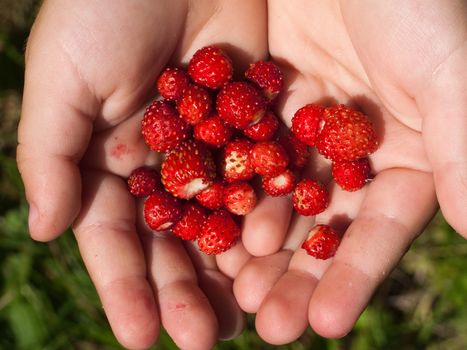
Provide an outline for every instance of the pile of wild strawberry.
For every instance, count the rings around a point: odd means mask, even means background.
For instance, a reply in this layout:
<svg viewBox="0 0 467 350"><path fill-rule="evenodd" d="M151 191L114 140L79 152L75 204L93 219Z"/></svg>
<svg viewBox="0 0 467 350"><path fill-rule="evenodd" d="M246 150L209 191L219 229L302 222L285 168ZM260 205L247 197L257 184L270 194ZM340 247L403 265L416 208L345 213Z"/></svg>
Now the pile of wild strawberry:
<svg viewBox="0 0 467 350"><path fill-rule="evenodd" d="M173 67L165 69L156 82L161 99L155 101L146 109L141 127L144 139L150 150L166 153L160 170L144 167L135 169L128 179L129 191L137 197L147 197L144 204L144 218L150 229L157 231L170 231L183 240L197 240L199 249L207 254L219 254L229 249L240 237L240 217L251 212L257 203L257 194L251 180L260 176L263 190L268 196L283 196L291 194L293 207L297 213L308 216L319 214L327 208L329 202L326 187L314 179L300 177L301 170L308 162L310 147L314 146L325 157L332 160L332 174L335 182L345 190L354 191L363 187L370 176L370 168L367 156L377 149L377 138L374 129L365 115L344 105L337 105L326 108L317 104L309 104L299 109L292 118L292 128L288 131L273 112L275 102L283 87L283 76L277 65L270 61L261 61L251 64L244 74L245 79L234 81L232 60L219 47L209 46L197 51L190 61L187 70ZM339 235L327 225L317 225L310 232L309 237L302 246L312 256L323 260L333 256L340 241Z"/></svg>

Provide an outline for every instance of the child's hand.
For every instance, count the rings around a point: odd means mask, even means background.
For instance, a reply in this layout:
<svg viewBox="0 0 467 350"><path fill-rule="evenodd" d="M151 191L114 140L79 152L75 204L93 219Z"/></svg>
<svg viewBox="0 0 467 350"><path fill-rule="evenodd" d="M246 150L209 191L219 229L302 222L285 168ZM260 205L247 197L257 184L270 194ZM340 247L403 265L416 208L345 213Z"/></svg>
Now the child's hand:
<svg viewBox="0 0 467 350"><path fill-rule="evenodd" d="M30 206L30 230L32 238L42 241L54 239L72 224L82 256L96 287L113 330L119 341L128 348L144 348L155 342L162 324L180 348L203 349L211 347L217 339L234 337L242 330L243 316L233 297L230 280L218 271L213 258L200 257L195 249L163 234L152 235L137 229L135 202L128 192L124 180L134 168L144 164L157 164L158 156L150 154L142 139L139 129L145 106L155 94L155 79L166 65L184 63L198 48L211 43L223 45L238 58L237 65L262 58L267 54L266 9L263 2L239 1L144 1L106 0L100 1L50 0L45 2L33 28L26 53L26 70L23 109L19 131L18 162Z"/></svg>
<svg viewBox="0 0 467 350"><path fill-rule="evenodd" d="M354 193L344 192L330 181L331 206L316 218L284 217L280 212L290 213L289 199L265 198L261 206L246 217L243 233L243 244L218 257L218 264L225 273L235 278L234 289L237 300L245 311L257 313L256 326L261 337L272 344L282 344L297 339L310 324L317 333L326 337L341 337L350 331L377 287L389 274L413 241L422 231L437 209L436 196L447 220L461 234L467 237L467 77L465 65L467 54L467 4L461 1L418 3L411 2L335 1L296 1L284 3L278 1L269 3L269 50L274 59L285 65L286 87L280 111L289 125L294 112L300 107L311 102L339 102L357 105L371 118L380 137L380 147L370 158L376 178L362 190ZM351 222L333 261L321 261L308 257L300 245L315 221L319 223L328 223L344 231ZM328 164L321 159L311 161L312 176L330 182Z"/></svg>

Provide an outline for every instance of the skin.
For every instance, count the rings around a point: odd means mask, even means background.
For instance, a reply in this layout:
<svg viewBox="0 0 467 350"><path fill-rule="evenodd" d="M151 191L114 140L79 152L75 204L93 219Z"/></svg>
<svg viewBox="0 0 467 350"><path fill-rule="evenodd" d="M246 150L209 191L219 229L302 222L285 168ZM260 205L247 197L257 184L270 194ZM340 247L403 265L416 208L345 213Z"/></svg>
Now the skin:
<svg viewBox="0 0 467 350"><path fill-rule="evenodd" d="M341 337L350 330L378 285L385 278L437 210L437 199L447 220L461 234L467 237L467 114L467 83L464 60L467 55L466 3L459 1L441 2L305 1L283 2L219 1L131 2L111 0L95 1L48 0L44 4L30 35L26 55L26 71L22 116L19 128L18 165L24 181L30 209L29 223L32 239L50 241L72 225L82 255L117 339L127 348L146 348L156 341L162 325L181 349L210 349L218 338L233 338L242 330L243 316L231 292L232 284L236 300L243 310L257 313L256 325L259 334L270 344L283 344L298 338L309 324L324 337ZM129 196L123 179L137 166L159 164L160 156L148 152L138 132L143 110L154 94L154 77L168 64L186 63L195 50L207 44L220 44L237 60L233 63L242 71L248 63L265 57L268 51L283 67L287 83L277 110L288 126L296 109L310 102L350 103L368 114L381 137L379 150L370 158L376 178L360 192L350 193L338 189L329 178L329 162L315 156L307 173L329 184L331 207L314 218L293 216L287 198L262 198L254 211L245 218L242 243L215 259L199 254L192 244L184 245L167 235L148 232L137 213L141 213L141 204ZM313 223L330 223L346 234L333 260L319 261L307 256L299 247Z"/></svg>
<svg viewBox="0 0 467 350"><path fill-rule="evenodd" d="M197 49L208 44L218 44L236 58L235 64L246 69L246 62L262 59L267 54L266 11L265 2L244 0L238 7L227 1L183 1L165 2L109 0L99 1L51 0L44 3L33 27L27 46L24 97L19 133L17 159L30 207L30 232L33 239L47 241L55 238L71 225L77 240L81 254L100 297L111 326L117 338L125 347L135 349L147 348L155 342L162 325L179 347L185 349L210 349L219 338L228 339L237 336L243 328L244 319L232 292L232 281L219 271L213 257L202 256L190 243L186 245L164 233L154 234L148 230L136 214L142 212L141 205L130 196L124 180L134 168L144 164L157 165L161 158L148 150L141 138L139 129L144 110L155 94L155 79L166 65L186 64Z"/></svg>
<svg viewBox="0 0 467 350"><path fill-rule="evenodd" d="M314 1L295 0L284 5L280 2L268 2L268 31L269 49L273 58L282 64L287 84L278 110L288 126L297 108L311 102L334 103L347 103L361 109L373 122L380 138L380 148L370 158L375 178L363 190L351 193L342 191L330 179L329 162L315 155L307 174L326 183L330 192L330 207L315 217L297 217L286 210L288 198L268 198L246 218L242 245L218 258L218 266L235 280L234 291L242 310L257 313L256 327L260 336L271 344L284 344L297 339L309 325L323 337L340 338L350 331L377 287L388 275L437 210L437 200L446 219L463 237L467 236L467 81L465 69L467 53L467 5L465 1L435 2ZM345 235L335 257L326 261L313 259L299 248L314 223L329 223ZM283 207L283 216L279 215L277 207Z"/></svg>

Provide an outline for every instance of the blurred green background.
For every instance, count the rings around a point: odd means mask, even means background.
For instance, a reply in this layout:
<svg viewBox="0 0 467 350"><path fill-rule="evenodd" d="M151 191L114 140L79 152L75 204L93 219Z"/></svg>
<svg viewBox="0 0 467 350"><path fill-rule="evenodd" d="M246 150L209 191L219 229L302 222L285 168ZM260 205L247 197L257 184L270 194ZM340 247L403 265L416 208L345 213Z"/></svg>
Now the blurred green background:
<svg viewBox="0 0 467 350"><path fill-rule="evenodd" d="M27 221L27 206L24 199L23 189L15 163L16 129L20 110L24 63L23 56L24 45L39 2L35 0L0 0L0 246L0 349L120 349L110 330L96 294L84 268L73 236L69 231L56 241L46 244L31 241L28 236ZM379 349L467 349L467 272L467 242L461 239L447 224L439 214L416 242L390 277L379 290L351 333L342 340L327 340L319 337L309 330L297 341L286 346L275 347L265 344L255 333L253 316L249 316L247 328L240 337L232 341L218 343L217 349L350 349L354 350ZM163 334L155 349L176 349L167 335Z"/></svg>

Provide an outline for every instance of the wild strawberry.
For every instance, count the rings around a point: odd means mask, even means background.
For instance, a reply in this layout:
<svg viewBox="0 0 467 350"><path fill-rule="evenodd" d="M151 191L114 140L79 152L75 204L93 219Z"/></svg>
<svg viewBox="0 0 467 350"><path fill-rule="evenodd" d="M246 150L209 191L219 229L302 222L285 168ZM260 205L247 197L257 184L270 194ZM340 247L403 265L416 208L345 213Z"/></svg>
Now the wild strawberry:
<svg viewBox="0 0 467 350"><path fill-rule="evenodd" d="M201 234L198 238L198 245L200 250L207 254L219 254L228 250L237 242L240 237L240 228L232 217L231 214L224 210L217 210L209 215L202 228Z"/></svg>
<svg viewBox="0 0 467 350"><path fill-rule="evenodd" d="M197 124L194 128L194 137L199 140L211 146L218 147L224 146L231 138L233 134L232 128L225 123L217 114L214 114Z"/></svg>
<svg viewBox="0 0 467 350"><path fill-rule="evenodd" d="M287 153L281 145L273 141L268 141L264 142L257 142L252 148L250 152L250 161L253 168L256 173L263 176L276 176L285 171L289 160Z"/></svg>
<svg viewBox="0 0 467 350"><path fill-rule="evenodd" d="M180 201L175 198L165 191L163 190L157 190L146 199L144 203L144 216L146 224L153 230L158 231L162 231L167 230L173 226L181 217L182 213Z"/></svg>
<svg viewBox="0 0 467 350"><path fill-rule="evenodd" d="M259 122L244 129L243 132L246 136L255 141L267 141L271 139L277 131L279 126L279 122L276 116L272 112L268 111Z"/></svg>
<svg viewBox="0 0 467 350"><path fill-rule="evenodd" d="M264 94L270 101L274 100L277 96L282 90L283 86L283 75L281 71L278 66L274 63L270 61L258 61L258 62L251 64L245 73L245 77L249 80L255 83L262 89Z"/></svg>
<svg viewBox="0 0 467 350"><path fill-rule="evenodd" d="M217 89L221 87L231 79L233 74L233 68L231 59L219 48L214 46L208 46L200 49L194 54L189 63L188 68L188 72L194 82L212 89Z"/></svg>
<svg viewBox="0 0 467 350"><path fill-rule="evenodd" d="M306 216L316 215L322 212L327 208L328 204L328 193L326 189L323 185L316 181L309 179L302 179L296 186L293 193L292 198L293 206L296 211L300 214Z"/></svg>
<svg viewBox="0 0 467 350"><path fill-rule="evenodd" d="M336 183L343 189L347 191L354 191L358 190L364 186L370 176L370 166L368 158L364 157L353 161L336 161L332 162L332 175Z"/></svg>
<svg viewBox="0 0 467 350"><path fill-rule="evenodd" d="M185 71L175 67L170 67L165 69L159 77L157 81L157 89L159 93L162 97L166 99L175 101L181 98L185 89L189 86L189 79Z"/></svg>
<svg viewBox="0 0 467 350"><path fill-rule="evenodd" d="M229 184L225 187L224 192L224 204L227 210L234 214L239 215L245 215L249 213L253 210L255 206L257 201L257 197L255 192L252 186L248 182L242 181Z"/></svg>
<svg viewBox="0 0 467 350"><path fill-rule="evenodd" d="M194 126L206 118L207 118L211 111L212 105L212 98L209 92L204 88L200 86L195 85L191 85L185 89L182 97L178 100L177 104L177 108L182 118L188 123Z"/></svg>
<svg viewBox="0 0 467 350"><path fill-rule="evenodd" d="M212 184L215 174L215 165L208 149L200 143L192 140L183 143L167 155L166 159L163 161L161 170L162 182L167 191L176 197L186 199L190 199Z"/></svg>
<svg viewBox="0 0 467 350"><path fill-rule="evenodd" d="M344 160L349 161L364 157L374 152L378 146L377 136L375 131L367 116L345 105L337 105L324 110L324 125L318 137L316 144L319 153L332 160Z"/></svg>
<svg viewBox="0 0 467 350"><path fill-rule="evenodd" d="M193 240L197 238L201 232L204 223L207 218L206 212L204 208L197 204L192 202L187 202L183 207L183 213L180 220L173 226L171 230L173 234L184 240Z"/></svg>
<svg viewBox="0 0 467 350"><path fill-rule="evenodd" d="M231 182L245 180L249 180L254 177L255 174L249 158L249 154L253 144L252 142L246 139L235 139L226 145L222 152L220 164L220 171L223 177L227 182Z"/></svg>
<svg viewBox="0 0 467 350"><path fill-rule="evenodd" d="M163 101L154 101L146 110L142 121L141 130L144 140L150 149L159 152L166 152L173 149L187 138L189 134L189 127L179 116L176 110L169 102Z"/></svg>
<svg viewBox="0 0 467 350"><path fill-rule="evenodd" d="M334 256L340 243L341 239L339 235L330 227L327 225L316 225L309 232L307 240L302 244L302 248L306 250L308 254L318 259L326 260Z"/></svg>
<svg viewBox="0 0 467 350"><path fill-rule="evenodd" d="M316 104L308 104L297 111L292 119L292 125L291 130L295 137L304 143L309 146L314 146L316 142L321 126L323 117L324 108L320 105Z"/></svg>
<svg viewBox="0 0 467 350"><path fill-rule="evenodd" d="M133 196L138 197L144 197L148 196L160 187L160 176L158 172L154 169L147 167L143 166L135 169L132 171L127 180L128 189Z"/></svg>
<svg viewBox="0 0 467 350"><path fill-rule="evenodd" d="M264 191L267 195L276 197L277 196L283 196L291 193L294 189L296 182L296 178L294 174L291 170L287 169L282 173L274 177L268 176L262 177L262 187Z"/></svg>
<svg viewBox="0 0 467 350"><path fill-rule="evenodd" d="M246 82L232 82L223 87L217 96L217 110L220 117L229 124L238 129L244 129L260 120L264 115L266 107L266 102L259 91L252 85Z"/></svg>
<svg viewBox="0 0 467 350"><path fill-rule="evenodd" d="M289 157L289 166L291 169L298 170L302 169L308 163L310 155L310 151L308 146L302 142L292 134L291 134L281 136L278 140L278 143L285 149Z"/></svg>
<svg viewBox="0 0 467 350"><path fill-rule="evenodd" d="M209 187L203 190L203 191L196 195L196 200L203 206L207 208L212 210L219 209L223 206L224 202L224 190L225 184L220 180L215 180Z"/></svg>

